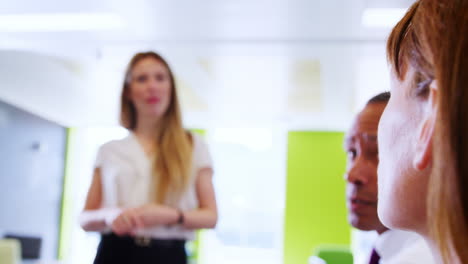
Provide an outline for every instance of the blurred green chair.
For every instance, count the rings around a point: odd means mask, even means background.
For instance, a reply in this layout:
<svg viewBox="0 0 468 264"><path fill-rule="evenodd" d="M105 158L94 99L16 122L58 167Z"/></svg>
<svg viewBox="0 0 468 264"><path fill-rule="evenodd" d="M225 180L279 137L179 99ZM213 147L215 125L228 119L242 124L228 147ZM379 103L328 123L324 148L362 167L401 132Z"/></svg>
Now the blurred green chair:
<svg viewBox="0 0 468 264"><path fill-rule="evenodd" d="M353 256L348 246L332 245L322 245L314 249L313 255L323 260L328 264L353 264Z"/></svg>
<svg viewBox="0 0 468 264"><path fill-rule="evenodd" d="M21 246L19 241L14 239L0 239L0 263L3 264L20 264L21 262Z"/></svg>

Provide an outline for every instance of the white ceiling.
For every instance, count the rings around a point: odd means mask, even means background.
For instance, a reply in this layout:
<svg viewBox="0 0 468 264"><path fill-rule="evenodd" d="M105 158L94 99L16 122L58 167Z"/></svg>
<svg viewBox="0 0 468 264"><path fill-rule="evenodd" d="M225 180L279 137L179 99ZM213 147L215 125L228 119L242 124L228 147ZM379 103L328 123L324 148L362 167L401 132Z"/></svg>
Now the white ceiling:
<svg viewBox="0 0 468 264"><path fill-rule="evenodd" d="M28 44L68 50L70 54L75 54L79 51L94 53L102 47L113 46L149 46L161 43L191 43L195 42L210 43L279 43L354 42L383 41L388 33L388 29L370 29L361 27L361 14L366 7L406 7L413 1L409 0L352 0L240 0L168 0L164 1L136 0L131 1L115 0L104 0L96 1L88 0L74 1L52 0L16 0L14 1L0 1L0 14L105 12L116 14L122 17L127 26L121 30L93 32L27 33L12 33L2 34L4 47L10 42L17 44L22 41L24 46Z"/></svg>
<svg viewBox="0 0 468 264"><path fill-rule="evenodd" d="M54 57L69 66L73 65L76 79L85 78L86 88L82 83L74 85L71 92L61 91L61 98L78 93L87 93L80 98L89 98L90 90L95 92L94 102L102 101L112 109L116 109L122 73L129 58L136 51L154 49L165 55L175 70L188 85L186 115L190 126L225 125L230 122L256 124L260 122L275 123L286 123L289 128L309 128L342 129L352 112L371 94L386 88L387 82L384 78L385 66L384 45L389 28L366 28L361 25L361 14L366 7L407 7L414 1L348 0L256 0L178 0L156 1L142 0L124 1L120 0L80 1L45 0L0 1L0 14L105 12L120 15L126 25L123 29L109 31L37 33L0 33L0 49L30 51L48 55L39 59ZM289 75L282 76L282 68L306 61L317 61L320 66L320 90L311 101L317 105L316 110L300 114L287 107L281 108L291 96L291 85L277 85ZM38 110L49 118L66 125L105 124L115 112L100 110L97 103L92 103L87 114L80 117L75 108L72 112L64 109L58 113L56 108ZM203 70L206 65L218 68L216 78ZM21 96L8 94L4 89L2 99L18 104L13 99ZM366 78L368 71L376 68L378 74L368 74L380 78ZM25 100L23 93L22 106L34 104L35 100ZM258 74L250 75L242 74L243 70L254 71L259 68ZM222 107L230 102L239 102L239 107ZM108 114L93 116L92 112L104 112ZM219 81L221 75L233 78ZM232 77L236 71L240 73L238 78ZM24 108L39 109L38 105ZM244 100L250 96L254 96L254 100ZM36 87L33 93L39 92Z"/></svg>

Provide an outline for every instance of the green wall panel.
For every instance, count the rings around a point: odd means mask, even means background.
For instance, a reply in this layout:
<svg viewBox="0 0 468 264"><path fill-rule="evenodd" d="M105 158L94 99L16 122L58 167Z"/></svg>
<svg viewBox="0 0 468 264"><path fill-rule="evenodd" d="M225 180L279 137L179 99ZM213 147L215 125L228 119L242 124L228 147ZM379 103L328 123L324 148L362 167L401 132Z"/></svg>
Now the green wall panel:
<svg viewBox="0 0 468 264"><path fill-rule="evenodd" d="M331 244L350 245L351 230L347 220L347 213L345 203L345 182L343 177L345 170L346 156L343 150L343 133L333 132L289 132L288 139L287 181L286 192L285 226L284 235L284 264L306 264L309 256L313 253L313 249L322 244Z"/></svg>

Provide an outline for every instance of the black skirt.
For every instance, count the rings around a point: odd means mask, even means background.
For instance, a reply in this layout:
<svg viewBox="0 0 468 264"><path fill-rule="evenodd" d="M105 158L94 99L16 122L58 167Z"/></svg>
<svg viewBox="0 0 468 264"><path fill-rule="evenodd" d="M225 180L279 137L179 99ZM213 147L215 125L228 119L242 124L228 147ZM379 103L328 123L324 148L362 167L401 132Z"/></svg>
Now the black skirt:
<svg viewBox="0 0 468 264"><path fill-rule="evenodd" d="M128 236L121 237L114 234L107 234L102 236L100 244L99 244L94 264L187 264L187 257L185 249L185 240L164 240L140 238L136 238Z"/></svg>

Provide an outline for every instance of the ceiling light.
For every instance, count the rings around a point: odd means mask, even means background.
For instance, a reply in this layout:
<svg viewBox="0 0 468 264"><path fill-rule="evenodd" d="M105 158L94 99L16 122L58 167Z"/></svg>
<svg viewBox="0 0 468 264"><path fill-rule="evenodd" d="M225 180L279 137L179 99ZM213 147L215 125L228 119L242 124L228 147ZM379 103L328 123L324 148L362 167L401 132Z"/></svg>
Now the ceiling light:
<svg viewBox="0 0 468 264"><path fill-rule="evenodd" d="M391 28L395 26L398 22L404 15L407 9L405 8L368 8L364 10L362 17L362 25L366 27L377 28Z"/></svg>
<svg viewBox="0 0 468 264"><path fill-rule="evenodd" d="M110 13L55 13L51 14L26 14L4 15L0 15L0 32L55 32L78 31L88 31L111 30L122 29L125 25L124 20L118 15Z"/></svg>

